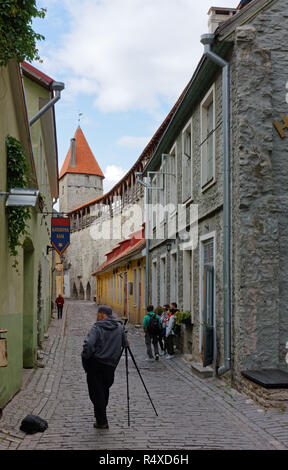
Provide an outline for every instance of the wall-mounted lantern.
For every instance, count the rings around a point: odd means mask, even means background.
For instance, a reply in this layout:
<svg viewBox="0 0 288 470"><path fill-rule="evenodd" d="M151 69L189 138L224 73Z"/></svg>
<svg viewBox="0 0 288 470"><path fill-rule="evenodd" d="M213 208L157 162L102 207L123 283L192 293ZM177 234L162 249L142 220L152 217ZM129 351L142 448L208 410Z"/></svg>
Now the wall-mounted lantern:
<svg viewBox="0 0 288 470"><path fill-rule="evenodd" d="M170 252L172 247L172 243L171 240L167 240L166 243L166 247L168 254Z"/></svg>
<svg viewBox="0 0 288 470"><path fill-rule="evenodd" d="M6 207L12 207L25 206L36 207L39 195L39 190L27 188L13 188L8 192L0 192L0 202L2 201L3 197L7 196L6 203Z"/></svg>

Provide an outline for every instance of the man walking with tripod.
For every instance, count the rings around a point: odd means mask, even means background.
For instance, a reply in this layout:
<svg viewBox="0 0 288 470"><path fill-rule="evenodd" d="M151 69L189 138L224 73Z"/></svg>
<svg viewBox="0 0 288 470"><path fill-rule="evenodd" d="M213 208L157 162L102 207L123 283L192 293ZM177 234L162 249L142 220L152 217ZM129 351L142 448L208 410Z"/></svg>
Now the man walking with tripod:
<svg viewBox="0 0 288 470"><path fill-rule="evenodd" d="M94 406L94 413L96 421L93 426L101 429L105 429L109 428L106 411L109 398L109 390L114 381L114 374L124 347L127 346L127 341L123 326L113 317L112 310L109 306L99 306L98 310L97 321L92 327L85 340L82 353L82 361L83 367L87 375L87 380L89 395L90 399Z"/></svg>

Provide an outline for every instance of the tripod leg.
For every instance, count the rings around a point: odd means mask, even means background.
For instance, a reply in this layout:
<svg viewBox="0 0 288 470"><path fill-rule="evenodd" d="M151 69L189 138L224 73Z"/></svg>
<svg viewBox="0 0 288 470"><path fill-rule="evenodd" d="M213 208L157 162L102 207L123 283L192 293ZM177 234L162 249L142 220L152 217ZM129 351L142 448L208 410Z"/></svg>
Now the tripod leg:
<svg viewBox="0 0 288 470"><path fill-rule="evenodd" d="M127 348L125 348L125 358L126 370L126 374L127 392L127 398L128 416L128 426L130 426L130 415L129 402L130 398L129 394L129 390L128 371L128 355Z"/></svg>
<svg viewBox="0 0 288 470"><path fill-rule="evenodd" d="M127 349L128 349L134 364L141 380L147 394L153 408L155 412L156 416L158 416L157 412L153 403L151 399L150 395L148 391L141 375L139 369L137 365L134 357L129 346L127 346L126 351L126 355L127 353Z"/></svg>

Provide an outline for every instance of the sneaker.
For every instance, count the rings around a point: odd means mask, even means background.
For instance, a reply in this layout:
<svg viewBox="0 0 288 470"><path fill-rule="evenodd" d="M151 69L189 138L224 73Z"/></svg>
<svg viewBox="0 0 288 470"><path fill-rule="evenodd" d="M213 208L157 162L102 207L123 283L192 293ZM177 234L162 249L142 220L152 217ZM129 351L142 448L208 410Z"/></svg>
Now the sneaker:
<svg viewBox="0 0 288 470"><path fill-rule="evenodd" d="M155 358L156 361L159 360L159 354L157 354L156 353Z"/></svg>
<svg viewBox="0 0 288 470"><path fill-rule="evenodd" d="M150 358L148 357L144 360L147 361L151 361L149 362L154 361L154 358Z"/></svg>
<svg viewBox="0 0 288 470"><path fill-rule="evenodd" d="M95 422L94 425L95 428L102 429L108 429L109 427L108 423L102 424L97 424L97 422Z"/></svg>
<svg viewBox="0 0 288 470"><path fill-rule="evenodd" d="M174 355L167 354L166 357L166 359L170 359L174 358Z"/></svg>

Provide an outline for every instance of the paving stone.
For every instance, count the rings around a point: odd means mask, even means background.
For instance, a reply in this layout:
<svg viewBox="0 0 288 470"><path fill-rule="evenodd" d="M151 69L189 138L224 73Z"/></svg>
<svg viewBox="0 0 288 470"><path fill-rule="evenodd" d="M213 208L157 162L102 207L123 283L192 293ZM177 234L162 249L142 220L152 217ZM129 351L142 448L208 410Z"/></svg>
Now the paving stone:
<svg viewBox="0 0 288 470"><path fill-rule="evenodd" d="M200 379L191 372L191 365L178 355L170 362L161 357L159 361L147 365L143 331L128 325L128 334L131 350L157 412L156 416L130 355L128 360L130 428L128 424L125 359L123 354L116 371L114 384L111 389L108 410L109 430L96 430L93 426L93 408L89 398L85 374L81 362L81 353L84 340L96 317L95 303L89 302L66 301L62 320L53 319L44 343L43 367L26 374L22 389L3 410L3 416L0 422L0 449L37 450L68 450L87 449L92 450L147 449L193 449L222 449L271 450L288 448L288 413L273 409L262 409L246 396L230 388L219 378ZM21 420L29 413L36 414L48 420L48 429L44 432L30 436L19 431Z"/></svg>

